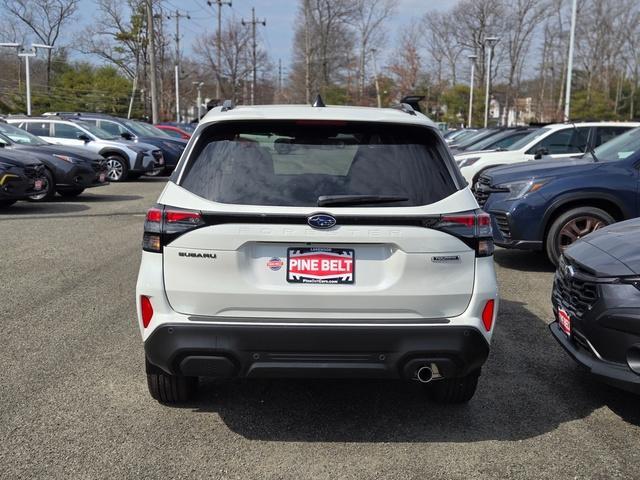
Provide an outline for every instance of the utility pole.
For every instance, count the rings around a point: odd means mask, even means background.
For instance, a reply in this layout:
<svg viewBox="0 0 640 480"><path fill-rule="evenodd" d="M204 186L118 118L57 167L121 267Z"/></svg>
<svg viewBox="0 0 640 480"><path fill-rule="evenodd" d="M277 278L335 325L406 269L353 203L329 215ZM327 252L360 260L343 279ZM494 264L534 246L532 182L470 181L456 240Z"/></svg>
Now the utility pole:
<svg viewBox="0 0 640 480"><path fill-rule="evenodd" d="M261 25L266 27L266 19L260 20L256 20L255 15L255 9L256 8L252 7L252 18L250 22L243 19L241 22L244 27L248 24L251 24L252 30L252 79L250 95L250 101L251 105L254 105L255 97L255 93L257 77L257 54L256 31L256 25Z"/></svg>
<svg viewBox="0 0 640 480"><path fill-rule="evenodd" d="M157 89L156 68L154 22L152 0L146 0L147 26L147 41L149 50L150 72L150 89L151 99L152 123L155 124L159 122L158 107Z"/></svg>
<svg viewBox="0 0 640 480"><path fill-rule="evenodd" d="M216 4L218 8L217 15L217 28L216 43L217 53L216 74L217 78L216 87L216 96L218 101L221 100L221 30L221 10L224 5L232 6L232 1L216 0L208 0L207 3L209 6L213 6L213 4Z"/></svg>
<svg viewBox="0 0 640 480"><path fill-rule="evenodd" d="M472 124L473 99L474 89L475 62L477 58L477 55L469 55L468 58L471 62L471 69L470 88L469 103L467 128L471 128Z"/></svg>
<svg viewBox="0 0 640 480"><path fill-rule="evenodd" d="M204 84L204 82L197 82L195 81L191 83L196 86L197 90L197 109L198 121L200 121L201 117L201 106L202 102L201 95L201 89Z"/></svg>
<svg viewBox="0 0 640 480"><path fill-rule="evenodd" d="M169 19L175 18L176 22L176 27L175 42L176 46L175 59L175 94L176 116L176 122L180 123L180 98L179 93L180 51L179 45L180 39L179 27L180 17L188 19L192 18L188 14L184 14L177 10L176 9L175 13L170 14L166 17Z"/></svg>
<svg viewBox="0 0 640 480"><path fill-rule="evenodd" d="M374 81L376 90L377 104L378 108L382 108L380 90L378 75L377 67L376 56L377 49L371 49L370 51L372 54L372 59L374 74Z"/></svg>
<svg viewBox="0 0 640 480"><path fill-rule="evenodd" d="M16 43L0 43L0 47L18 48L18 57L22 57L25 59L26 91L26 103L27 115L31 117L31 98L30 75L30 58L36 56L38 48L50 50L54 48L50 45L38 44L31 44L29 49L24 48L23 45Z"/></svg>
<svg viewBox="0 0 640 480"><path fill-rule="evenodd" d="M281 96L282 90L282 62L281 58L279 58L278 63L278 91Z"/></svg>
<svg viewBox="0 0 640 480"><path fill-rule="evenodd" d="M575 32L577 16L577 0L573 0L571 21L570 36L567 69L567 79L566 86L565 99L564 122L569 121L570 115L571 88L572 86L573 59L575 36Z"/></svg>

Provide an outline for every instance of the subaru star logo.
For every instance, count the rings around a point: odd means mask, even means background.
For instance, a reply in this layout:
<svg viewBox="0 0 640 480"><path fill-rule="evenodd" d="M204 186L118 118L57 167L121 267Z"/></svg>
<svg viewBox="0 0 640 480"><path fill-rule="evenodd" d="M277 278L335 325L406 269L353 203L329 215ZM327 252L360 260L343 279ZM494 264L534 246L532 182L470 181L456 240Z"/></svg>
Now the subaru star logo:
<svg viewBox="0 0 640 480"><path fill-rule="evenodd" d="M566 265L564 271L566 279L567 278L572 278L574 275L575 274L574 269L571 265Z"/></svg>
<svg viewBox="0 0 640 480"><path fill-rule="evenodd" d="M325 214L315 214L317 215L310 216L307 221L310 226L314 228L321 229L327 229L332 227L336 225L336 220L333 216Z"/></svg>

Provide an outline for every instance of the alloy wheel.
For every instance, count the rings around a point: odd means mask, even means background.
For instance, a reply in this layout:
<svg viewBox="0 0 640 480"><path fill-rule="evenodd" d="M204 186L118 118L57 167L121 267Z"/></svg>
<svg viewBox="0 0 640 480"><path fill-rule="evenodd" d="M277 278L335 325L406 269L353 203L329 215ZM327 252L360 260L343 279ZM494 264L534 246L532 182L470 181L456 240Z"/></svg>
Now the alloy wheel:
<svg viewBox="0 0 640 480"><path fill-rule="evenodd" d="M124 168L120 160L113 158L109 158L106 163L107 167L107 177L112 181L119 181L122 177L124 172Z"/></svg>
<svg viewBox="0 0 640 480"><path fill-rule="evenodd" d="M603 227L607 226L608 223L599 218L591 216L581 216L568 221L562 228L558 236L558 246L561 252L563 251L574 242L592 232Z"/></svg>

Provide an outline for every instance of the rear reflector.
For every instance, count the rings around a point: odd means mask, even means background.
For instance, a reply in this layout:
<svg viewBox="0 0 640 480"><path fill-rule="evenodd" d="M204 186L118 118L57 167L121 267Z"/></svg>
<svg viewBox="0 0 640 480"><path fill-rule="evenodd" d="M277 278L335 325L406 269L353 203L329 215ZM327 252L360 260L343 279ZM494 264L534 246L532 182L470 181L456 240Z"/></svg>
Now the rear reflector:
<svg viewBox="0 0 640 480"><path fill-rule="evenodd" d="M488 333L491 329L493 324L494 308L495 301L492 299L487 301L482 313L482 320L485 328Z"/></svg>
<svg viewBox="0 0 640 480"><path fill-rule="evenodd" d="M140 296L141 313L142 317L143 327L147 328L153 316L153 308L150 301L149 297L145 296Z"/></svg>

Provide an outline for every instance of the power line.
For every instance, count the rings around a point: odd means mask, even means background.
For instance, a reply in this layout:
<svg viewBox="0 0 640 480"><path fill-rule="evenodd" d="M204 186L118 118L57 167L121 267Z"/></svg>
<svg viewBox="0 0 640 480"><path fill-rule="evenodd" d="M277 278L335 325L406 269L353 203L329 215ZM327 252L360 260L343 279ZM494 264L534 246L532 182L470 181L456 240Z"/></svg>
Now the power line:
<svg viewBox="0 0 640 480"><path fill-rule="evenodd" d="M256 35L256 25L261 25L266 27L266 19L260 20L256 20L255 13L255 9L256 8L252 7L252 17L251 21L245 21L243 18L241 22L243 26L250 24L252 29L252 78L250 98L251 100L251 105L254 105L255 97L255 89L257 77L257 56L256 52L257 48Z"/></svg>
<svg viewBox="0 0 640 480"><path fill-rule="evenodd" d="M219 101L221 97L221 74L220 70L221 64L221 13L222 7L226 5L232 8L232 2L223 0L208 0L207 3L209 6L213 6L214 2L218 7L217 14L217 30L216 39L217 53L216 74L217 78L216 87L216 96Z"/></svg>

